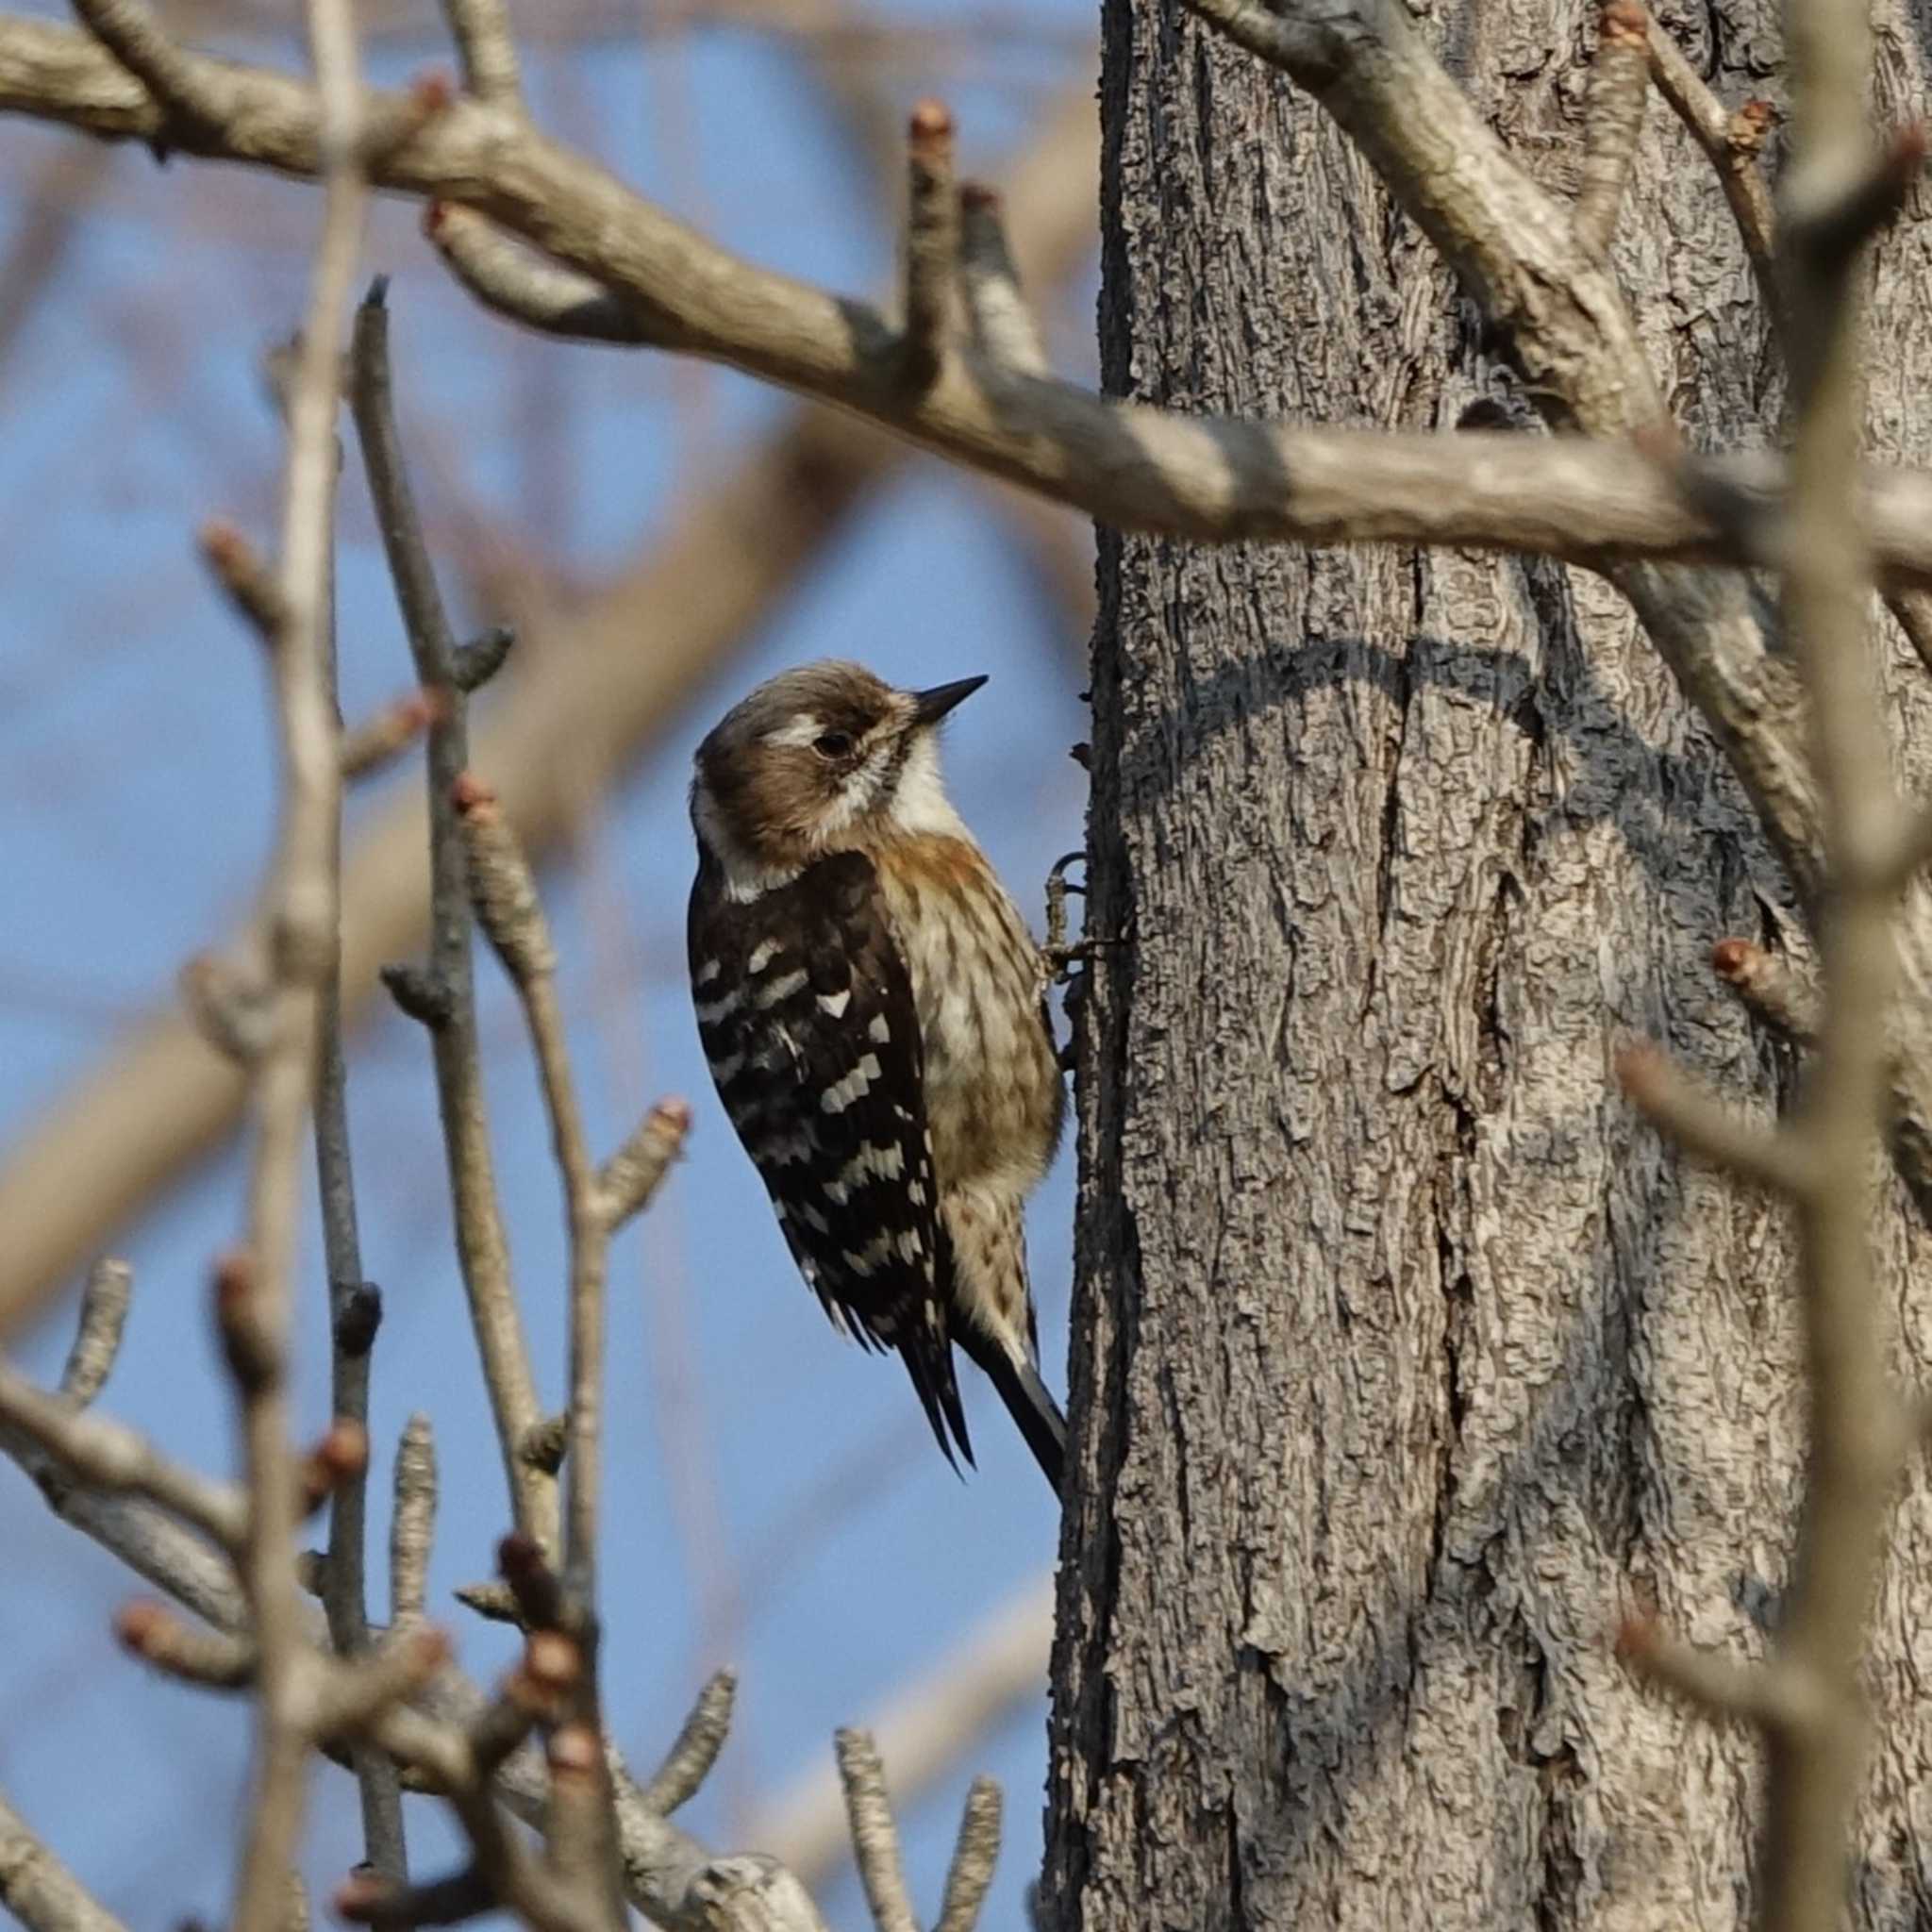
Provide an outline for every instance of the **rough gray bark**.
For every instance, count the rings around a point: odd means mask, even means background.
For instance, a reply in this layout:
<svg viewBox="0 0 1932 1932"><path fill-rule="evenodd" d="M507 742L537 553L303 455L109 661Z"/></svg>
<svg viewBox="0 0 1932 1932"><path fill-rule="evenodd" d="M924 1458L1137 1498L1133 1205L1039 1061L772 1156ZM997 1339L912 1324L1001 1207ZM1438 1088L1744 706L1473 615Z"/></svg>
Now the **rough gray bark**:
<svg viewBox="0 0 1932 1932"><path fill-rule="evenodd" d="M1788 1231L1778 1209L1665 1152L1616 1094L1610 1058L1632 1037L1657 1037L1747 1107L1771 1108L1791 1071L1716 984L1712 942L1796 935L1790 895L1729 775L1615 591L1578 573L1473 557L1231 552L1104 536L1094 681L1091 928L1132 938L1093 975L1081 1053L1082 1184L1072 1383L1076 1442L1063 1544L1045 1902L1055 1926L1733 1926L1748 1914L1757 1753L1637 1688L1610 1656L1619 1615L1650 1605L1691 1638L1757 1656L1789 1559L1800 1423ZM1389 426L1450 427L1480 397L1526 411L1465 300L1319 108L1158 0L1105 0L1102 362L1109 390L1162 403ZM1652 112L1615 255L1666 393L1700 447L1769 441L1782 396L1755 289L1716 186L1669 116ZM1873 1638L1880 1742L1860 1837L1860 1921L1889 1927L1932 1917L1932 1811L1913 1727L1932 1647L1932 1508L1919 1474L1901 1506ZM1470 0L1433 10L1435 42L1545 186L1573 189L1593 10L1568 0ZM1925 456L1927 236L1908 224L1884 244L1874 317L1873 442L1884 456ZM1780 92L1775 8L1729 0L1666 20L1729 103ZM1932 1315L1924 1234L1894 1206L1877 1237L1900 1319L1901 1373L1921 1379ZM1925 97L1920 43L1907 20L1880 9L1881 116ZM1890 664L1904 742L1932 744L1924 671Z"/></svg>

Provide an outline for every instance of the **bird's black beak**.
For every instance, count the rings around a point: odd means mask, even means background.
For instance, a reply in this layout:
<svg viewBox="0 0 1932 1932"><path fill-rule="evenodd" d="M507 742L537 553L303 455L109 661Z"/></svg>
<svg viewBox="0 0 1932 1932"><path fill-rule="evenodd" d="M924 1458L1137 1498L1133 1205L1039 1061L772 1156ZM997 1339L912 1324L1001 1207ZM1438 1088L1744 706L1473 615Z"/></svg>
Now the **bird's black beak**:
<svg viewBox="0 0 1932 1932"><path fill-rule="evenodd" d="M915 724L925 726L935 724L988 681L987 675L981 675L911 693L913 708L912 717Z"/></svg>

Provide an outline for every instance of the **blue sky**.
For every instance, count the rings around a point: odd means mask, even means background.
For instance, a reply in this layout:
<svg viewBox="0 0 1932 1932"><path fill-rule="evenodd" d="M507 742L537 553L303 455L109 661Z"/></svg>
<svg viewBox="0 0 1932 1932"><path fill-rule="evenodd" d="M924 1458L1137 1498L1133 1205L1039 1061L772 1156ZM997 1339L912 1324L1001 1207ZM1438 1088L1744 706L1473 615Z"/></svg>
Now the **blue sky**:
<svg viewBox="0 0 1932 1932"><path fill-rule="evenodd" d="M699 1121L689 1160L615 1260L606 1591L608 1696L618 1736L648 1762L712 1663L741 1670L741 1724L691 1822L722 1846L767 1797L1053 1559L1056 1523L1044 1485L985 1390L967 1391L981 1473L961 1484L929 1445L903 1374L839 1341L800 1283L703 1074L679 964L691 852L682 796L691 748L719 708L769 671L824 655L856 656L906 683L991 674L949 729L954 792L1029 911L1052 858L1080 842L1085 780L1066 748L1086 733L1068 620L1041 603L982 495L923 463L812 572L780 621L737 658L547 887L593 1134L608 1148L651 1095L690 1095ZM0 929L0 1136L13 1136L245 908L272 827L270 738L256 650L208 591L191 550L193 526L218 510L268 538L278 445L255 369L299 311L316 203L298 188L117 154L102 194L1 381L0 884L13 915ZM521 525L587 585L631 553L780 401L726 373L517 338L450 290L400 207L374 223L367 264L392 275L393 342L421 488L439 530ZM243 1709L153 1679L112 1649L106 1619L131 1586L115 1565L52 1520L28 1484L0 1469L0 1530L12 1553L0 1600L0 1786L134 1925L220 1909L246 1767ZM785 42L700 29L637 44L624 32L534 66L538 113L752 258L846 289L874 290L890 272L892 241L827 108ZM380 1466L412 1407L435 1420L444 1488L432 1584L472 1668L487 1674L508 1654L503 1637L448 1602L450 1587L483 1574L504 1519L498 1471L454 1268L425 1049L408 1024L385 1018L357 1040L350 1087L367 1271L386 1291L373 1419ZM108 1404L196 1463L229 1466L232 1421L202 1310L207 1260L237 1229L241 1166L230 1153L116 1243L137 1267L135 1318ZM562 1235L547 1139L514 1009L490 959L478 965L496 1153L532 1343L546 1391L560 1390ZM1086 8L1055 0L1009 41L982 16L958 28L974 80L958 86L902 54L882 76L898 107L938 90L956 107L967 166L987 168L1052 92L1091 73ZM1044 1702L985 1740L907 1823L915 1896L931 1911L967 1777L984 1768L1006 1784L1009 1839L988 1924L1014 1928L1039 1848ZM349 479L341 562L344 705L352 717L407 683L406 660L358 477ZM1064 1155L1031 1221L1048 1381L1063 1387L1072 1164ZM357 1857L352 1789L320 1773L307 1869L325 1887ZM18 192L67 137L0 125L0 247L19 217ZM326 1361L311 1238L299 1407L307 1429L324 1421ZM433 1806L412 1803L412 1850L431 1872L451 1844ZM395 74L444 56L428 37L382 55ZM28 1347L29 1366L52 1374L66 1341L64 1322ZM864 1918L849 1880L824 1898L836 1925ZM828 1483L860 1471L848 1507L822 1507Z"/></svg>

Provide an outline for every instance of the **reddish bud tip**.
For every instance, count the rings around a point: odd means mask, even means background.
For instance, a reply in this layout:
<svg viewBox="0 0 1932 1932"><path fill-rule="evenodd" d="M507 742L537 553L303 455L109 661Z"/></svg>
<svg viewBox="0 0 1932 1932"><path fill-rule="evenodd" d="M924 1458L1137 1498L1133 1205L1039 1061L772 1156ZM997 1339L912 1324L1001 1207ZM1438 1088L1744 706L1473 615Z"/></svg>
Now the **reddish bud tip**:
<svg viewBox="0 0 1932 1932"><path fill-rule="evenodd" d="M558 1631L540 1631L531 1632L526 1642L523 1668L532 1683L546 1693L558 1693L575 1684L580 1674L580 1650L575 1641Z"/></svg>
<svg viewBox="0 0 1932 1932"><path fill-rule="evenodd" d="M942 140L952 135L954 128L953 117L944 103L935 98L926 98L916 104L909 114L908 132L913 141L923 142Z"/></svg>
<svg viewBox="0 0 1932 1932"><path fill-rule="evenodd" d="M961 184L959 192L962 207L975 210L998 211L1002 198L996 189L975 181L968 181Z"/></svg>
<svg viewBox="0 0 1932 1932"><path fill-rule="evenodd" d="M1927 128L1924 121L1911 121L1900 126L1893 137L1892 157L1897 166L1906 171L1915 169L1924 162L1927 150Z"/></svg>
<svg viewBox="0 0 1932 1932"><path fill-rule="evenodd" d="M391 1889L390 1882L372 1871L358 1867L338 1885L331 1897L332 1908L338 1916L358 1923L389 1898Z"/></svg>
<svg viewBox="0 0 1932 1932"><path fill-rule="evenodd" d="M238 526L226 519L215 518L204 523L198 534L199 544L205 556L217 566L226 566L246 553L246 542Z"/></svg>
<svg viewBox="0 0 1932 1932"><path fill-rule="evenodd" d="M1657 1625L1655 1619L1647 1615L1633 1613L1623 1618L1618 1626L1613 1644L1615 1656L1625 1661L1640 1659L1649 1654L1654 1647Z"/></svg>
<svg viewBox="0 0 1932 1932"><path fill-rule="evenodd" d="M253 1256L247 1249L237 1247L225 1252L216 1257L212 1273L213 1289L219 1311L225 1315L239 1310L253 1294L256 1284L256 1270Z"/></svg>
<svg viewBox="0 0 1932 1932"><path fill-rule="evenodd" d="M507 1578L514 1574L525 1574L543 1568L541 1554L534 1539L523 1531L511 1531L500 1539L497 1549L498 1572Z"/></svg>
<svg viewBox="0 0 1932 1932"><path fill-rule="evenodd" d="M369 1449L368 1433L360 1423L345 1418L337 1418L325 1434L316 1449L316 1460L339 1482L360 1473L367 1467Z"/></svg>
<svg viewBox="0 0 1932 1932"><path fill-rule="evenodd" d="M657 1103L654 1111L665 1126L681 1134L689 1133L692 1123L692 1110L689 1103L678 1097L669 1097Z"/></svg>
<svg viewBox="0 0 1932 1932"><path fill-rule="evenodd" d="M598 1763L598 1747L595 1736L590 1726L580 1723L572 1723L560 1726L552 1737L547 1756L552 1772L567 1774L588 1774L593 1773Z"/></svg>
<svg viewBox="0 0 1932 1932"><path fill-rule="evenodd" d="M422 219L424 233L433 242L441 237L448 211L448 204L440 200L433 200L425 205Z"/></svg>
<svg viewBox="0 0 1932 1932"><path fill-rule="evenodd" d="M153 1599L134 1599L122 1606L114 1614L112 1625L116 1639L126 1650L144 1655L171 1624L172 1616L165 1607Z"/></svg>
<svg viewBox="0 0 1932 1932"><path fill-rule="evenodd" d="M430 69L412 76L408 84L408 92L412 105L426 116L441 112L451 105L457 95L452 76L445 70Z"/></svg>
<svg viewBox="0 0 1932 1932"><path fill-rule="evenodd" d="M466 771L458 774L452 784L450 796L456 810L466 817L493 808L497 799L493 790L473 774Z"/></svg>
<svg viewBox="0 0 1932 1932"><path fill-rule="evenodd" d="M1722 977L1731 981L1741 975L1749 961L1754 949L1749 942L1738 938L1728 938L1718 942L1713 948L1711 956L1712 968Z"/></svg>

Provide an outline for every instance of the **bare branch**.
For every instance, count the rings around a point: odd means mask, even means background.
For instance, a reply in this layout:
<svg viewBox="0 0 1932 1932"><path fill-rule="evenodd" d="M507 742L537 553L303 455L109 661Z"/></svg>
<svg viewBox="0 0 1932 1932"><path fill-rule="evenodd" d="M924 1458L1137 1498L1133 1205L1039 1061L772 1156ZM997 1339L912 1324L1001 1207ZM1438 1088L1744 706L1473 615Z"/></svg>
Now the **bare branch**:
<svg viewBox="0 0 1932 1932"><path fill-rule="evenodd" d="M707 1681L659 1767L637 1794L640 1801L658 1816L668 1817L695 1796L712 1769L728 1735L736 1694L737 1677L730 1670L720 1670Z"/></svg>
<svg viewBox="0 0 1932 1932"><path fill-rule="evenodd" d="M116 1638L125 1649L165 1674L204 1688L232 1691L250 1688L255 1682L259 1658L254 1643L231 1633L200 1629L187 1624L163 1606L150 1600L137 1600L121 1607L114 1623Z"/></svg>
<svg viewBox="0 0 1932 1932"><path fill-rule="evenodd" d="M230 105L208 61L190 55L174 42L141 0L76 0L75 12L117 61L142 83L161 112L163 125L155 131L165 139L167 122L175 119L199 130L219 124Z"/></svg>
<svg viewBox="0 0 1932 1932"><path fill-rule="evenodd" d="M841 1728L834 1740L856 1859L876 1932L920 1932L900 1859L898 1834L878 1756L869 1733Z"/></svg>
<svg viewBox="0 0 1932 1932"><path fill-rule="evenodd" d="M126 1932L121 1922L102 1907L6 1800L0 1796L0 1907L15 1917L27 1932Z"/></svg>
<svg viewBox="0 0 1932 1932"><path fill-rule="evenodd" d="M108 1493L146 1496L207 1535L226 1550L239 1550L246 1535L248 1511L243 1494L233 1485L209 1479L161 1456L141 1433L108 1417L81 1413L66 1400L42 1392L8 1363L0 1359L0 1424L8 1424L75 1478Z"/></svg>
<svg viewBox="0 0 1932 1932"><path fill-rule="evenodd" d="M466 863L451 791L468 758L468 720L457 653L414 502L395 420L388 340L387 285L377 281L357 311L351 359L351 407L418 682L436 706L426 739L430 858L430 966L415 1013L429 1024L460 1264L517 1526L553 1547L557 1533L555 1486L536 1476L515 1455L516 1444L541 1416L528 1351L512 1283L485 1115L475 1017ZM393 969L384 974L395 988L401 975Z"/></svg>
<svg viewBox="0 0 1932 1932"><path fill-rule="evenodd" d="M519 62L503 0L443 0L443 9L455 40L466 90L478 100L499 108L520 109L522 105Z"/></svg>
<svg viewBox="0 0 1932 1932"><path fill-rule="evenodd" d="M991 188L969 182L960 188L960 284L975 344L987 361L1023 375L1049 376L1050 367L1037 323L1024 296L1010 255L1000 196Z"/></svg>
<svg viewBox="0 0 1932 1932"><path fill-rule="evenodd" d="M999 1785L991 1779L981 1775L970 1787L954 1854L948 1870L940 1917L934 1932L973 1932L995 1871L1000 1847L1002 1801Z"/></svg>
<svg viewBox="0 0 1932 1932"><path fill-rule="evenodd" d="M341 924L339 904L328 929L326 959L318 996L314 1136L318 1191L330 1308L331 1403L336 1421L308 1477L318 1500L333 1496L321 1591L334 1652L341 1659L358 1658L369 1648L366 1571L368 1432L371 1354L381 1319L380 1291L364 1280L349 1126L341 978ZM382 1874L400 1881L408 1874L400 1790L393 1765L380 1754L362 1746L354 1755L367 1862ZM427 701L419 691L407 710L392 705L374 724L337 745L341 785L372 768L427 724ZM332 716L341 715L331 560L327 620L319 628L319 644L325 701ZM339 897L341 842L340 785L331 808L328 861ZM330 490L328 544L333 558L335 497ZM353 1457L346 1456L344 1432L353 1432Z"/></svg>
<svg viewBox="0 0 1932 1932"><path fill-rule="evenodd" d="M1770 190L1757 164L1757 156L1772 115L1768 103L1749 101L1735 115L1727 114L1665 28L1652 19L1647 32L1652 76L1658 90L1710 161L1724 193L1769 315L1778 323L1783 309L1774 272L1775 219Z"/></svg>
<svg viewBox="0 0 1932 1932"><path fill-rule="evenodd" d="M425 1611L427 1569L433 1542L438 1498L438 1474L432 1424L427 1415L412 1413L404 1428L395 1458L390 1555L392 1624L399 1626L422 1618Z"/></svg>
<svg viewBox="0 0 1932 1932"><path fill-rule="evenodd" d="M572 339L627 346L650 346L662 343L644 310L585 275L555 266L508 237L482 217L451 202L432 201L425 209L424 232L457 279L484 306L528 327Z"/></svg>
<svg viewBox="0 0 1932 1932"><path fill-rule="evenodd" d="M659 1101L599 1172L596 1186L600 1210L613 1232L646 1208L680 1151L692 1124L689 1104L675 1099Z"/></svg>
<svg viewBox="0 0 1932 1932"><path fill-rule="evenodd" d="M111 1372L120 1349L132 1292L132 1270L125 1261L105 1257L92 1270L83 1294L77 1330L58 1384L60 1395L77 1408L85 1408L96 1398Z"/></svg>
<svg viewBox="0 0 1932 1932"><path fill-rule="evenodd" d="M1600 18L1599 41L1585 104L1586 143L1573 223L1577 242L1589 253L1601 257L1607 252L1643 124L1648 66L1646 12L1639 0L1606 0Z"/></svg>
<svg viewBox="0 0 1932 1932"><path fill-rule="evenodd" d="M921 395L937 380L942 362L959 257L959 208L954 170L952 116L941 102L927 99L913 108L908 126L908 198L904 267L903 333L897 347L897 379L907 394Z"/></svg>
<svg viewBox="0 0 1932 1932"><path fill-rule="evenodd" d="M1624 1624L1617 1641L1617 1654L1640 1675L1678 1696L1714 1721L1746 1723L1773 1733L1794 1729L1805 1706L1792 1681L1775 1666L1742 1663L1710 1649L1681 1642L1668 1636L1652 1618L1632 1618Z"/></svg>
<svg viewBox="0 0 1932 1932"><path fill-rule="evenodd" d="M1797 1198L1811 1185L1805 1151L1789 1132L1768 1131L1748 1124L1695 1089L1658 1048L1641 1044L1620 1055L1616 1072L1624 1091L1658 1130L1695 1158L1776 1193Z"/></svg>
<svg viewBox="0 0 1932 1932"><path fill-rule="evenodd" d="M413 1698L447 1662L450 1655L447 1636L432 1625L416 1624L391 1633L373 1649L325 1674L308 1717L308 1729L318 1740L365 1733L381 1714Z"/></svg>
<svg viewBox="0 0 1932 1932"><path fill-rule="evenodd" d="M250 1507L242 1567L259 1657L254 1803L232 1923L235 1932L279 1932L302 1807L304 1763L308 1746L300 1707L306 1659L294 1568L286 1361L291 1322L301 1149L314 1086L323 999L339 946L337 821L340 794L337 729L327 687L325 630L328 603L341 338L369 192L358 148L364 122L354 17L347 0L308 0L308 41L316 76L318 161L325 183L323 225L287 408L289 428L280 546L280 617L273 658L282 762L282 822L266 888L275 1024L252 1074L256 1138L248 1197L247 1265L224 1275L221 1312L240 1391ZM95 0L89 20L121 15L125 41L133 0ZM199 114L207 99L197 93L188 103Z"/></svg>
<svg viewBox="0 0 1932 1932"><path fill-rule="evenodd" d="M360 725L344 734L341 749L341 770L345 784L382 769L424 734L433 718L438 701L430 694L417 690L390 702Z"/></svg>

